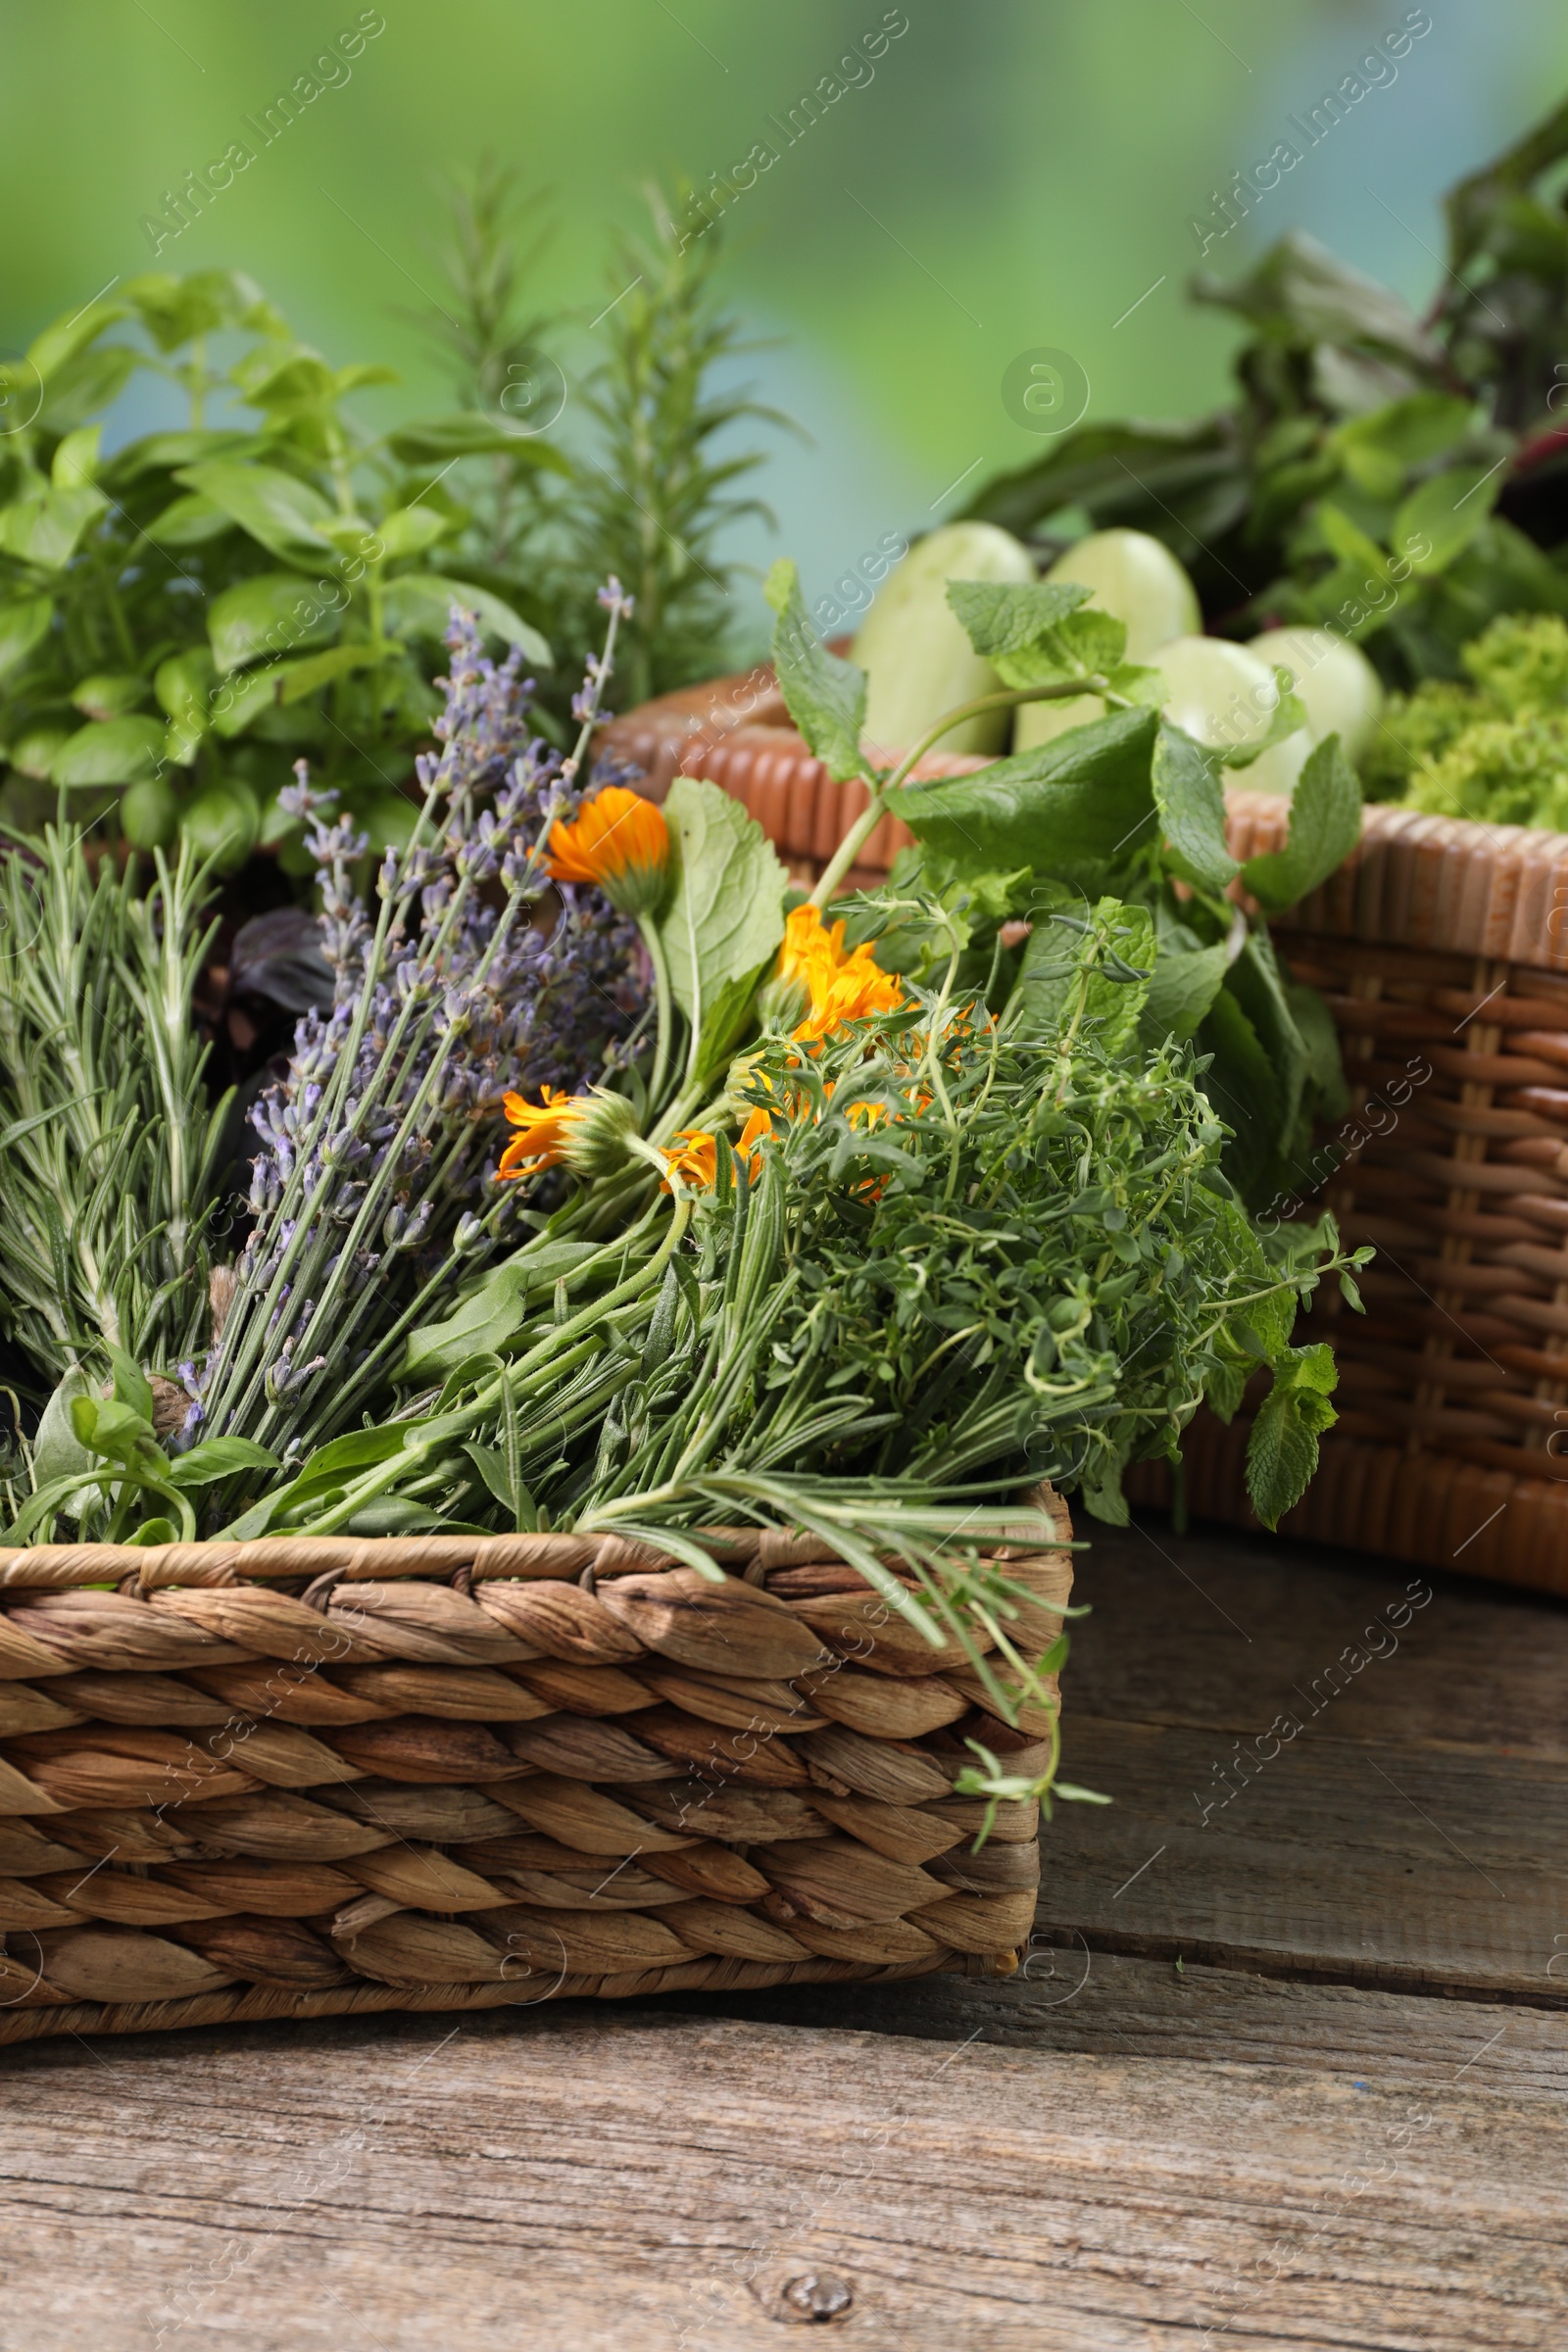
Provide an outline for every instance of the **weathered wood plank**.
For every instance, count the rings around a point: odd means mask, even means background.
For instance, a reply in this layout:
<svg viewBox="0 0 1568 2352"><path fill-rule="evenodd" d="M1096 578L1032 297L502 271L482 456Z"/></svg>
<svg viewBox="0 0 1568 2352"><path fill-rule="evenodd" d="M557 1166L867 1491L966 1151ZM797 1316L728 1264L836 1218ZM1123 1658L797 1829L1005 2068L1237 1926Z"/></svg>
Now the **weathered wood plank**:
<svg viewBox="0 0 1568 2352"><path fill-rule="evenodd" d="M1175 1537L1167 1523L1152 1516L1126 1531L1086 1524L1089 1548L1075 1558L1075 1600L1089 1602L1093 1614L1075 1624L1063 1687L1068 1726L1076 1714L1259 1734L1282 1712L1293 1712L1337 1737L1463 1746L1553 1759L1568 1758L1568 1607L1540 1596L1266 1538L1210 1534Z"/></svg>
<svg viewBox="0 0 1568 2352"><path fill-rule="evenodd" d="M1112 1796L1111 1808L1060 1806L1045 1843L1040 1921L1055 1930L1079 1930L1092 1945L1396 1987L1522 1999L1544 2006L1568 1999L1568 1764L1346 1740L1311 1732L1277 1751L1204 1820L1236 1753L1223 1735L1076 1717L1064 1742L1071 1776Z"/></svg>
<svg viewBox="0 0 1568 2352"><path fill-rule="evenodd" d="M956 2345L1052 2352L1171 2352L1208 2340L1244 2352L1274 2346L1480 2352L1556 2344L1568 2335L1562 2124L1550 2103L1454 2083L1432 2095L1264 2067L1228 2069L621 2014L484 2019L442 2044L439 2022L117 2043L105 2054L42 2044L8 2060L0 2137L0 2223L6 2247L3 2341L28 2352L141 2352L150 2341L271 2348L568 2345L593 2352L747 2352L776 2341L777 2291L787 2278L828 2270L855 2294L844 2324L870 2352L949 2352Z"/></svg>
<svg viewBox="0 0 1568 2352"><path fill-rule="evenodd" d="M852 2030L963 2042L971 2039L1034 2050L1300 2068L1418 2090L1441 2089L1460 2078L1475 2087L1562 2101L1568 2094L1568 2012L1384 1992L1092 1950L1079 1939L1067 1939L1058 1950L1037 1945L1020 1976L1004 1982L934 1978L899 1985L804 1987L723 1996L680 1995L658 2005L684 2014L717 2014L799 2028Z"/></svg>

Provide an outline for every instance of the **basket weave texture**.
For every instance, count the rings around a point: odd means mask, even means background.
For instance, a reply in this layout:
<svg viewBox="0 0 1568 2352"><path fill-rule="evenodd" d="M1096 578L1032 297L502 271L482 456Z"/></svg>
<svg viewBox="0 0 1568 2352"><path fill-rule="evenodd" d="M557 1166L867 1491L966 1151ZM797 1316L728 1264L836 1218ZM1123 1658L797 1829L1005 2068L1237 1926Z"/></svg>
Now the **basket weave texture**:
<svg viewBox="0 0 1568 2352"><path fill-rule="evenodd" d="M1371 806L1358 851L1329 883L1273 926L1296 976L1324 992L1338 1029L1354 1110L1322 1138L1323 1195L1348 1242L1378 1250L1360 1282L1368 1313L1356 1316L1333 1293L1317 1301L1302 1334L1330 1338L1340 1363L1339 1426L1324 1443L1319 1474L1281 1531L1568 1594L1568 837ZM1203 1413L1184 1441L1189 1508L1199 1515L1252 1525L1243 1473L1247 1419L1227 1430ZM1241 859L1283 844L1287 812L1272 796L1236 792L1229 797L1231 850ZM1169 1474L1148 1464L1128 1483L1135 1499L1166 1500Z"/></svg>
<svg viewBox="0 0 1568 2352"><path fill-rule="evenodd" d="M1336 1212L1348 1241L1378 1249L1362 1283L1366 1317L1344 1310L1337 1294L1319 1299L1301 1334L1331 1339L1341 1366L1340 1425L1324 1442L1318 1476L1281 1532L1568 1594L1568 836L1369 806L1358 850L1325 886L1272 926L1296 976L1324 991L1340 1035L1354 1114L1324 1134L1321 1194L1279 1204L1280 1214L1301 1214L1319 1199ZM862 785L834 785L789 724L768 669L648 704L606 730L606 748L644 766L659 798L675 772L707 775L744 801L798 869L818 868L865 799ZM1197 1515L1255 1528L1245 1486L1246 1411L1228 1430L1202 1410L1183 1441L1189 1506ZM1227 796L1232 852L1241 859L1284 845L1289 807L1276 796L1235 790ZM906 835L890 820L870 838L855 881L885 865ZM1149 1463L1127 1481L1134 1501L1170 1501L1168 1470ZM949 760L946 773L983 763Z"/></svg>
<svg viewBox="0 0 1568 2352"><path fill-rule="evenodd" d="M1031 1931L1039 1873L1038 1805L1007 1802L976 1854L985 1804L951 1793L977 1736L1014 1772L1043 1771L1050 1715L1028 1701L1015 1729L994 1719L979 1672L957 1647L936 1648L816 1541L737 1528L702 1531L723 1581L613 1537L295 1539L157 1548L41 1546L0 1557L0 2041L372 2010L468 2007L958 1972L1006 1975ZM1054 1641L1072 1581L1068 1552L1004 1553L1008 1578L1034 1594L1009 1631L1029 1656ZM1065 1544L1066 1508L1045 1489L1037 1496Z"/></svg>

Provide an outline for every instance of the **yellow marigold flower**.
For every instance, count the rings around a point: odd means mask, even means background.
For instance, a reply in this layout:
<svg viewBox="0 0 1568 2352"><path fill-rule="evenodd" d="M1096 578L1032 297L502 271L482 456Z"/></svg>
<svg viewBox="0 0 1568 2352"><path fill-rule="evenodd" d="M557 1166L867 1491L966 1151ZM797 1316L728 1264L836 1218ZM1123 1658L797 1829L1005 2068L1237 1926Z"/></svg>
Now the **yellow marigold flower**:
<svg viewBox="0 0 1568 2352"><path fill-rule="evenodd" d="M555 880L598 885L621 912L634 916L652 912L663 892L669 858L669 834L662 808L638 794L620 786L610 786L585 805L574 821L557 820L551 831L546 867Z"/></svg>
<svg viewBox="0 0 1568 2352"><path fill-rule="evenodd" d="M563 1161L589 1181L620 1172L629 1165L638 1145L634 1107L628 1100L601 1087L584 1096L564 1097L545 1086L537 1107L515 1093L504 1098L508 1120L523 1130L504 1152L498 1173L503 1178L520 1172L534 1173Z"/></svg>
<svg viewBox="0 0 1568 2352"><path fill-rule="evenodd" d="M815 906L808 904L789 912L776 977L779 987L805 989L805 1015L791 1031L796 1042L818 1042L847 1021L896 1009L905 1001L898 977L882 972L867 942L847 955L844 948L845 924L841 919L828 929Z"/></svg>

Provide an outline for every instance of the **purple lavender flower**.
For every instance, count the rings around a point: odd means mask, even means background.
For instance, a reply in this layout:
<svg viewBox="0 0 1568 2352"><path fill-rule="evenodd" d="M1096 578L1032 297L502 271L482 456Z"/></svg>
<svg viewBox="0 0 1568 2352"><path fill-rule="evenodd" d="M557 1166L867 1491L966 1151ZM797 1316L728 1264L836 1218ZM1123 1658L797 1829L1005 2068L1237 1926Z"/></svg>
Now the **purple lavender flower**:
<svg viewBox="0 0 1568 2352"><path fill-rule="evenodd" d="M250 1209L255 1221L238 1268L239 1291L200 1380L204 1435L229 1430L277 1444L302 1393L315 1440L352 1418L353 1381L314 1377L329 1362L340 1375L368 1359L416 1296L466 1271L526 1212L527 1187L495 1187L490 1130L507 1092L585 1091L611 1068L647 1005L650 979L637 931L594 891L549 882L543 856L552 824L577 810L576 766L526 732L529 694L517 651L491 662L471 615L454 610L445 707L432 728L440 748L416 761L425 807L410 846L385 852L375 880L375 914L359 898L354 870L368 844L300 763L285 802L303 819L319 877L321 946L335 977L332 1007L301 1018L287 1076L256 1104ZM611 672L608 656L593 662L579 701L586 734ZM601 597L614 623L629 606L613 580Z"/></svg>

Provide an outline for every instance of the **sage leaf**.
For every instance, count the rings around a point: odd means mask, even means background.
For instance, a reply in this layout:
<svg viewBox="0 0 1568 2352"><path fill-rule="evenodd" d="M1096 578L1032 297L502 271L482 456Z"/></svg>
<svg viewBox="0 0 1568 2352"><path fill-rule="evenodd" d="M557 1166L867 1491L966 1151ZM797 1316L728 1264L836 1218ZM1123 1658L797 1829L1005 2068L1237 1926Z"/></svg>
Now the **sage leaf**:
<svg viewBox="0 0 1568 2352"><path fill-rule="evenodd" d="M683 776L675 778L662 807L671 844L670 884L656 927L667 956L674 999L700 1039L700 1060L706 1063L718 1049L713 1042L726 1023L734 1035L738 983L750 983L775 953L784 935L784 896L789 878L760 824L738 802L707 780Z"/></svg>

